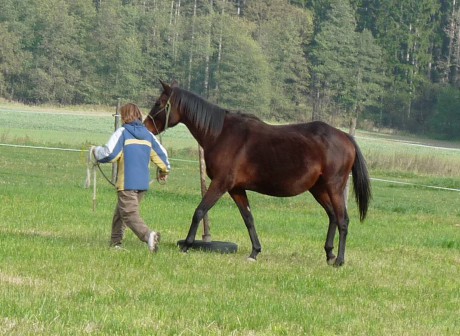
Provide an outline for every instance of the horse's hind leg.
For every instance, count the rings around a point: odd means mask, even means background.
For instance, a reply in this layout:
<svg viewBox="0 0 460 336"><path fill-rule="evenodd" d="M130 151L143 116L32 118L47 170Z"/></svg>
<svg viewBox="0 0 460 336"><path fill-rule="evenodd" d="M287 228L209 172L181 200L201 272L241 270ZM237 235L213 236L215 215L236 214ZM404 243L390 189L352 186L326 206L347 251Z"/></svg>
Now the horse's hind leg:
<svg viewBox="0 0 460 336"><path fill-rule="evenodd" d="M334 240L336 232L337 226L337 221L335 213L329 196L326 190L323 190L322 188L314 187L310 191L317 201L325 210L328 216L329 222L326 240L324 248L326 255L327 263L332 266L336 261L336 257L333 252L334 244Z"/></svg>
<svg viewBox="0 0 460 336"><path fill-rule="evenodd" d="M329 188L322 184L317 184L310 191L318 202L323 206L329 218L329 225L325 247L326 255L328 264L338 267L344 265L346 241L348 230L348 225L349 221L344 199L343 188L339 188L332 189L329 184ZM335 234L338 227L339 233L339 245L337 259L332 252Z"/></svg>
<svg viewBox="0 0 460 336"><path fill-rule="evenodd" d="M329 222L329 223L326 240L324 247L326 254L327 262L329 265L333 265L336 261L336 257L333 252L334 244L334 240L337 226L336 223L333 213L329 214L328 212Z"/></svg>
<svg viewBox="0 0 460 336"><path fill-rule="evenodd" d="M344 264L345 258L345 254L346 240L348 232L349 217L348 216L346 208L344 208L344 213L343 220L338 224L339 232L339 247L338 256L334 264L334 266L341 266Z"/></svg>
<svg viewBox="0 0 460 336"><path fill-rule="evenodd" d="M241 215L248 230L252 245L252 251L248 259L251 260L256 260L257 256L261 251L261 247L256 230L254 224L254 220L250 208L248 199L245 190L238 189L236 190L229 190L229 194L237 205Z"/></svg>
<svg viewBox="0 0 460 336"><path fill-rule="evenodd" d="M343 265L345 261L345 254L346 242L348 231L349 218L347 213L343 191L332 194L331 198L332 206L334 210L335 217L337 220L337 225L339 232L339 243L338 254L336 259L333 265L337 267Z"/></svg>

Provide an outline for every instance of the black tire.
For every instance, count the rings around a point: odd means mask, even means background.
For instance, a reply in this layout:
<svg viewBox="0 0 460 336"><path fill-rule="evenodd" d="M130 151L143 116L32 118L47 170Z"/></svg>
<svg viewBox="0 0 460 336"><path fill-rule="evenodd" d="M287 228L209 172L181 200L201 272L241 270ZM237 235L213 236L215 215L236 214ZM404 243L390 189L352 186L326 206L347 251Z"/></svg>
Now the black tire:
<svg viewBox="0 0 460 336"><path fill-rule="evenodd" d="M199 240L195 240L189 248L190 249L199 250L207 252L218 252L223 254L236 253L238 249L238 245L234 243L217 241L206 242ZM185 240L181 240L176 243L180 247L184 247Z"/></svg>

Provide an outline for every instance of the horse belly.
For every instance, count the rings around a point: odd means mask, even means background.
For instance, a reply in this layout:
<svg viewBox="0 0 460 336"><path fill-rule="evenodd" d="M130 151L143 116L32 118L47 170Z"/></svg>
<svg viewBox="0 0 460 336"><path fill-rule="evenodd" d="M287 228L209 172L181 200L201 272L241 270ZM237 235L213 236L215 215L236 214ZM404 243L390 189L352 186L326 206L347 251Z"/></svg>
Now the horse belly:
<svg viewBox="0 0 460 336"><path fill-rule="evenodd" d="M271 127L268 132L259 131L253 133L242 142L231 147L216 146L212 151L208 151L205 155L208 172L208 176L216 182L225 185L230 189L235 188L245 189L272 196L283 197L295 196L309 190L317 181L322 171L323 155L319 152L315 143L296 132L284 133L277 132Z"/></svg>
<svg viewBox="0 0 460 336"><path fill-rule="evenodd" d="M303 164L296 165L290 164L282 169L279 167L272 168L266 167L264 168L260 167L257 172L252 174L251 178L247 180L248 185L247 189L271 196L282 197L289 197L298 195L310 189L317 181L321 174L320 168L310 165L308 167Z"/></svg>

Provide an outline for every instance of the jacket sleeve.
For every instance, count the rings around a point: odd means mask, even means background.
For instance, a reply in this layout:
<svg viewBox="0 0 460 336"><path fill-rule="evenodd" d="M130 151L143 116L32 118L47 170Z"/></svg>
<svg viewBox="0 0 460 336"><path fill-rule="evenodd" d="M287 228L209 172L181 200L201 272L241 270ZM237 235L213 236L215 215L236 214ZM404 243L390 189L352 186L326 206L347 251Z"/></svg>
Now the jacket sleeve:
<svg viewBox="0 0 460 336"><path fill-rule="evenodd" d="M169 173L170 169L170 165L168 155L166 150L159 142L155 136L151 133L152 137L152 148L150 160L160 169L162 173Z"/></svg>
<svg viewBox="0 0 460 336"><path fill-rule="evenodd" d="M120 127L114 132L108 141L106 145L102 146L96 146L95 151L95 156L98 162L105 163L114 162L118 160L122 153L123 147L123 134L124 128Z"/></svg>

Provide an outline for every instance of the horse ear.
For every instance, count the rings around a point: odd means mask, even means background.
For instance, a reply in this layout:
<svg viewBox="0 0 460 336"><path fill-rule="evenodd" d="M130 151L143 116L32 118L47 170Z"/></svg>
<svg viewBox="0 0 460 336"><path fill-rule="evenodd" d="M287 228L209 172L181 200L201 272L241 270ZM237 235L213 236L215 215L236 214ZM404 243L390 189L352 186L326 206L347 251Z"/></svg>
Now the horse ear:
<svg viewBox="0 0 460 336"><path fill-rule="evenodd" d="M171 88L178 87L179 87L179 85L177 81L176 80L173 80L172 84L171 82Z"/></svg>
<svg viewBox="0 0 460 336"><path fill-rule="evenodd" d="M168 95L170 95L171 91L171 87L167 84L165 83L161 80L159 80L163 88L164 92Z"/></svg>

